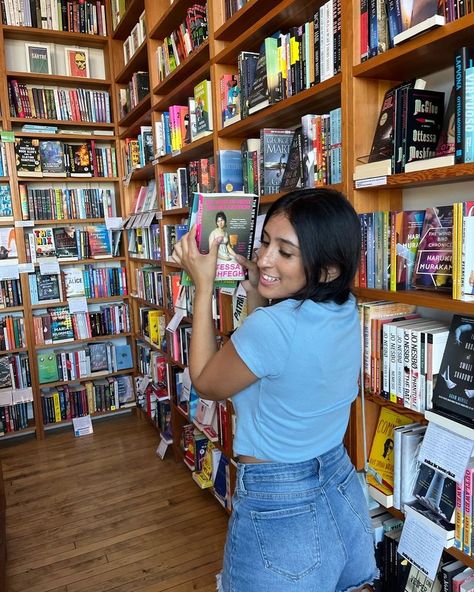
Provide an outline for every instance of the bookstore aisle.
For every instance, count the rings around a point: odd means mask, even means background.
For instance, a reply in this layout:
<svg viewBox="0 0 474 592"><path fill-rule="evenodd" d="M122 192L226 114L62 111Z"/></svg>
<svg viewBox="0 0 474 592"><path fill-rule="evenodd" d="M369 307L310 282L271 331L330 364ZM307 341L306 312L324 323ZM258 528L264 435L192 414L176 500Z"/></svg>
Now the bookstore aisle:
<svg viewBox="0 0 474 592"><path fill-rule="evenodd" d="M170 454L162 462L155 454L157 437L155 428L132 413L112 419L95 422L93 435L72 439L70 429L56 431L41 442L31 439L2 447L1 454L5 484L8 552L7 571L7 592L108 592L160 592L215 591L215 575L220 569L228 516L207 492L189 486L189 470L181 463L177 464Z"/></svg>

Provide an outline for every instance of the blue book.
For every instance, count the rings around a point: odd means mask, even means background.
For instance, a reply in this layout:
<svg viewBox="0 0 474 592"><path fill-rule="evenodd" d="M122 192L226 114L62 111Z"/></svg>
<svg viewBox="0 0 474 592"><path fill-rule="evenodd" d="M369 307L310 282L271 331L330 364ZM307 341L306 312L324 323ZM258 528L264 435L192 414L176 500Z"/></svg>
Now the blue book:
<svg viewBox="0 0 474 592"><path fill-rule="evenodd" d="M465 115L463 123L464 129L463 128L464 144L464 163L470 163L474 162L474 131L470 114L474 113L474 66L472 66L465 69L465 86L464 101Z"/></svg>
<svg viewBox="0 0 474 592"><path fill-rule="evenodd" d="M131 348L129 344L119 344L115 345L115 349L116 367L117 371L128 369L133 367Z"/></svg>
<svg viewBox="0 0 474 592"><path fill-rule="evenodd" d="M243 191L243 168L242 155L240 150L220 150L218 153L219 164L218 168L219 172L218 186L220 192L231 193L229 192Z"/></svg>

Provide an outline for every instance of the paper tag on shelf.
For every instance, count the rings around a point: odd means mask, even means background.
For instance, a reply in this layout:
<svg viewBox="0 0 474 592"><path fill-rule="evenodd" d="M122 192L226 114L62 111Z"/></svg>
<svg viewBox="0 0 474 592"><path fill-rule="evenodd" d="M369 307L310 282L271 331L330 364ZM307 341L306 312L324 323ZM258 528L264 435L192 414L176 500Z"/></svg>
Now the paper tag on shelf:
<svg viewBox="0 0 474 592"><path fill-rule="evenodd" d="M107 229L112 230L121 230L123 227L123 218L121 217L107 217L105 220L105 224Z"/></svg>
<svg viewBox="0 0 474 592"><path fill-rule="evenodd" d="M18 266L19 273L33 273L34 271L34 264L32 263L20 263Z"/></svg>
<svg viewBox="0 0 474 592"><path fill-rule="evenodd" d="M24 227L33 227L35 224L35 220L19 220L15 221L15 227L19 228Z"/></svg>
<svg viewBox="0 0 474 592"><path fill-rule="evenodd" d="M19 265L17 259L13 259L10 261L8 260L0 262L0 280L10 280L19 278Z"/></svg>
<svg viewBox="0 0 474 592"><path fill-rule="evenodd" d="M434 581L436 577L441 556L446 544L446 532L440 527L421 516L415 511L408 510L406 516L401 535L397 551L411 563L421 571L429 578Z"/></svg>
<svg viewBox="0 0 474 592"><path fill-rule="evenodd" d="M8 143L13 143L15 140L15 136L13 131L1 131L0 136L0 138L1 142Z"/></svg>
<svg viewBox="0 0 474 592"><path fill-rule="evenodd" d="M156 450L156 454L163 460L169 445L162 437Z"/></svg>
<svg viewBox="0 0 474 592"><path fill-rule="evenodd" d="M12 389L12 402L13 404L25 402L29 402L33 401L33 392L31 387L25 387L27 388Z"/></svg>
<svg viewBox="0 0 474 592"><path fill-rule="evenodd" d="M236 288L237 287L230 286L228 287L220 287L219 290L221 294L225 294L231 296L233 296L235 292Z"/></svg>
<svg viewBox="0 0 474 592"><path fill-rule="evenodd" d="M356 180L355 185L356 189L360 189L368 187L372 187L382 185L387 185L387 176L378 176L380 177L375 177L363 179Z"/></svg>
<svg viewBox="0 0 474 592"><path fill-rule="evenodd" d="M94 433L93 432L93 428L90 414L82 417L73 418L72 420L73 424L74 434L77 438L78 437Z"/></svg>
<svg viewBox="0 0 474 592"><path fill-rule="evenodd" d="M77 297L72 297L67 299L69 307L69 311L72 315L72 313L77 313L88 312L88 308L87 301L86 297L79 296Z"/></svg>
<svg viewBox="0 0 474 592"><path fill-rule="evenodd" d="M425 433L422 444L419 451L418 460L447 476L459 483L463 480L465 471L473 451L473 442L470 440L430 422Z"/></svg>
<svg viewBox="0 0 474 592"><path fill-rule="evenodd" d="M58 259L55 257L46 257L38 259L40 272L41 275L54 275L60 273L60 269Z"/></svg>

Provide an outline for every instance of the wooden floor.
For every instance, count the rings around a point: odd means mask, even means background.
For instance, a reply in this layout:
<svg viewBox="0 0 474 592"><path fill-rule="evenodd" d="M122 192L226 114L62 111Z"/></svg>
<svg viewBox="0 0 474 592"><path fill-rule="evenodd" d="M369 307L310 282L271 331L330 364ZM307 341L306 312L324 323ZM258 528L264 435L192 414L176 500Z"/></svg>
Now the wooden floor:
<svg viewBox="0 0 474 592"><path fill-rule="evenodd" d="M94 423L94 435L74 438L71 429L49 434L43 442L30 440L14 444L4 443L0 449L4 473L7 507L7 592L14 592L179 592L215 590L215 575L220 569L228 516L209 493L198 489L184 464L173 462L171 450L163 462L156 456L157 432L146 422L131 414L112 419Z"/></svg>

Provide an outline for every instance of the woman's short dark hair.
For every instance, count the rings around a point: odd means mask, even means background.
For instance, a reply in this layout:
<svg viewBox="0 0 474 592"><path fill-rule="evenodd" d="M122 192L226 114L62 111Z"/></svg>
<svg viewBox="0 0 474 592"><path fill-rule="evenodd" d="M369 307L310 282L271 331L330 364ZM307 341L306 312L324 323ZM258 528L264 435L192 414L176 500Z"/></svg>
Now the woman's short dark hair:
<svg viewBox="0 0 474 592"><path fill-rule="evenodd" d="M351 284L355 275L359 262L361 246L361 237L359 219L353 207L343 194L335 190L324 188L291 191L272 204L266 215L264 227L271 217L280 214L286 215L297 235L307 284L291 298L299 300L310 299L317 302L332 301L341 304L349 298ZM339 271L339 277L327 282L321 281L324 277L329 266L336 266Z"/></svg>
<svg viewBox="0 0 474 592"><path fill-rule="evenodd" d="M227 218L225 212L221 211L220 211L218 212L217 212L215 217L215 221L217 224L218 219L221 218L223 219L226 224L227 224Z"/></svg>

